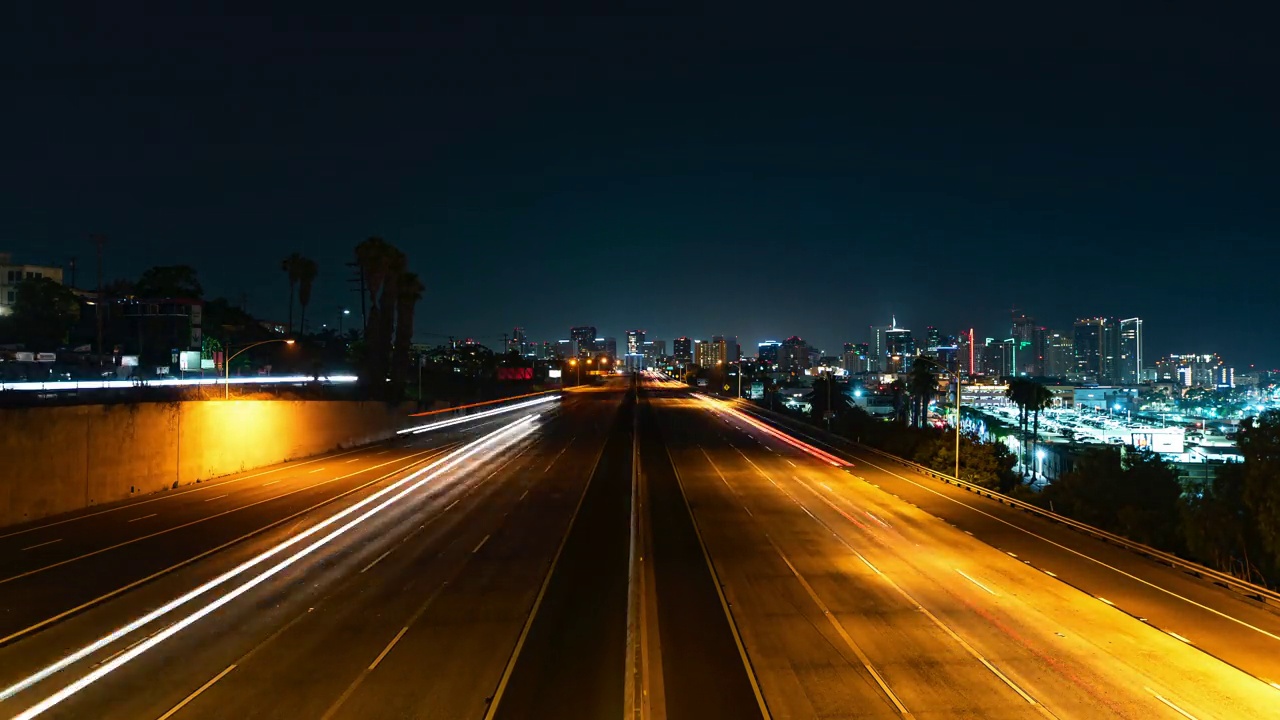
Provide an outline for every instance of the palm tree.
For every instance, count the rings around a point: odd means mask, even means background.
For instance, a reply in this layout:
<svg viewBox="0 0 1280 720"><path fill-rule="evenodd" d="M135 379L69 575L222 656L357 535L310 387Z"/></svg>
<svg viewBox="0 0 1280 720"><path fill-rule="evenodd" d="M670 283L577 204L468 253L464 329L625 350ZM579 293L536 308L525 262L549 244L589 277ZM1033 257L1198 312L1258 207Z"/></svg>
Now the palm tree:
<svg viewBox="0 0 1280 720"><path fill-rule="evenodd" d="M317 262L309 258L298 256L298 300L301 308L300 327L300 333L306 333L306 311L311 298L312 286L318 272Z"/></svg>
<svg viewBox="0 0 1280 720"><path fill-rule="evenodd" d="M370 297L370 308L367 316L365 334L366 366L363 379L377 389L376 394L382 395L389 368L395 322L397 289L406 264L406 258L400 250L378 237L370 237L356 246L356 259L361 268Z"/></svg>
<svg viewBox="0 0 1280 720"><path fill-rule="evenodd" d="M289 298L289 316L288 323L289 333L292 334L293 328L293 308L296 288L300 280L300 271L302 263L305 259L300 253L293 252L281 262L281 270L287 273L290 291Z"/></svg>
<svg viewBox="0 0 1280 720"><path fill-rule="evenodd" d="M1040 412L1052 406L1054 398L1053 393L1043 384L1036 382L1032 382L1028 390L1029 402L1029 406L1034 415L1032 440L1038 446L1038 424Z"/></svg>
<svg viewBox="0 0 1280 720"><path fill-rule="evenodd" d="M1028 410L1031 402L1030 396L1033 391L1030 387L1035 384L1024 378L1010 378L1004 396L1019 407L1019 423L1022 440L1022 445L1020 449L1020 462L1025 469L1026 464L1025 460L1027 440Z"/></svg>
<svg viewBox="0 0 1280 720"><path fill-rule="evenodd" d="M916 427L923 427L927 420L928 407L938 390L936 366L932 360L926 357L917 357L914 362L908 378L908 387L911 397L911 404L912 425Z"/></svg>
<svg viewBox="0 0 1280 720"><path fill-rule="evenodd" d="M401 383L408 368L408 363L414 328L414 318L416 305L421 298L425 288L418 276L411 272L403 272L397 283L395 340L391 370L393 385Z"/></svg>

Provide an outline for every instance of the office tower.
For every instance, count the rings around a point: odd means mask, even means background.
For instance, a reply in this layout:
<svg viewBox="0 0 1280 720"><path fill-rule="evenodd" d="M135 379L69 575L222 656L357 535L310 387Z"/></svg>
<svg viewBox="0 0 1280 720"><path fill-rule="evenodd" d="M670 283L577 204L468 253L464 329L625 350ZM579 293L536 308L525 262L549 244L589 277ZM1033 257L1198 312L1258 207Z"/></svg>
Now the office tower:
<svg viewBox="0 0 1280 720"><path fill-rule="evenodd" d="M915 343L910 330L896 327L896 317L890 327L882 332L882 336L885 347L885 372L896 373L909 372L916 356Z"/></svg>
<svg viewBox="0 0 1280 720"><path fill-rule="evenodd" d="M1058 378L1065 378L1074 375L1076 369L1073 337L1065 333L1055 332L1046 332L1043 375Z"/></svg>
<svg viewBox="0 0 1280 720"><path fill-rule="evenodd" d="M693 342L690 338L682 336L675 339L673 345L673 355L677 363L688 363L693 362Z"/></svg>
<svg viewBox="0 0 1280 720"><path fill-rule="evenodd" d="M595 350L597 329L592 326L579 326L570 329L570 336L573 343L572 351L574 356L581 355L585 355Z"/></svg>
<svg viewBox="0 0 1280 720"><path fill-rule="evenodd" d="M771 369L778 365L781 342L770 340L758 343L757 361L766 369Z"/></svg>
<svg viewBox="0 0 1280 720"><path fill-rule="evenodd" d="M697 341L694 346L695 364L704 368L710 368L726 362L726 343L723 337L717 336L711 341Z"/></svg>
<svg viewBox="0 0 1280 720"><path fill-rule="evenodd" d="M632 330L626 332L626 351L628 355L640 354L645 341L646 332L642 330Z"/></svg>
<svg viewBox="0 0 1280 720"><path fill-rule="evenodd" d="M974 340L974 332L972 328L959 334L957 345L958 351L958 362L961 375L974 375L981 374L980 365L976 362Z"/></svg>
<svg viewBox="0 0 1280 720"><path fill-rule="evenodd" d="M1107 319L1099 317L1076 320L1073 330L1074 373L1071 379L1084 382L1104 382L1103 351L1103 331Z"/></svg>
<svg viewBox="0 0 1280 720"><path fill-rule="evenodd" d="M928 326L925 333L926 345L926 349L931 352L936 352L936 349L942 345L940 333L937 327L932 326Z"/></svg>
<svg viewBox="0 0 1280 720"><path fill-rule="evenodd" d="M801 338L797 336L792 336L783 341L778 351L778 369L783 372L802 374L812 366L808 344Z"/></svg>
<svg viewBox="0 0 1280 720"><path fill-rule="evenodd" d="M557 356L563 359L567 359L576 356L576 345L575 341L568 339L563 340L558 340L555 344L555 352Z"/></svg>
<svg viewBox="0 0 1280 720"><path fill-rule="evenodd" d="M1118 383L1126 385L1134 385L1142 382L1143 360L1143 322L1139 317L1119 320L1119 364Z"/></svg>

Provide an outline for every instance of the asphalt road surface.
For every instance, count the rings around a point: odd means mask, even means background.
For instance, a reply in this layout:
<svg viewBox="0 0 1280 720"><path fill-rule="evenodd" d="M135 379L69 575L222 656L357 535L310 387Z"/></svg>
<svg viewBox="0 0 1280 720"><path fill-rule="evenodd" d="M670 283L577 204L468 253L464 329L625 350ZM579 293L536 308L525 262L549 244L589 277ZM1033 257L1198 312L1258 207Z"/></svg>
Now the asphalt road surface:
<svg viewBox="0 0 1280 720"><path fill-rule="evenodd" d="M623 379L563 394L562 401L359 450L279 466L0 531L0 716L84 718L606 718L897 717L1220 718L1280 716L1280 690L1202 650L1212 647L1258 676L1277 655L1264 641L1276 618L1265 609L1238 610L1191 577L1158 589L1133 559L1088 553L1051 524L1040 539L972 496L855 457L851 467L676 386ZM1180 608L1200 597L1203 609Z"/></svg>

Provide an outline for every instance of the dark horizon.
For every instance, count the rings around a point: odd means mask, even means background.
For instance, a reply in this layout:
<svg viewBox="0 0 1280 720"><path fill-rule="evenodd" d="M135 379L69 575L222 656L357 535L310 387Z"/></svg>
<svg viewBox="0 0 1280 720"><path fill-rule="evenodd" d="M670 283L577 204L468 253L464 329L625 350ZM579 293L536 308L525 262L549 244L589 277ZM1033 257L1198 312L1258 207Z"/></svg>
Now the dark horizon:
<svg viewBox="0 0 1280 720"><path fill-rule="evenodd" d="M309 318L333 324L339 307L359 307L343 282L354 244L373 234L401 246L427 287L416 321L420 342L470 336L491 345L517 325L538 341L562 339L571 325L590 324L621 340L626 330L644 328L654 337L737 335L746 350L762 339L799 335L832 353L895 314L903 327L1004 336L1012 306L1056 330L1086 316L1143 317L1148 359L1172 352L1219 352L1236 368L1280 365L1280 338L1262 329L1278 304L1264 275L1279 259L1275 137L1268 88L1277 68L1261 23L1166 7L1158 14L1059 15L1035 8L984 19L954 8L906 18L855 12L806 26L692 14L613 18L227 18L147 14L106 6L77 18L24 16L6 36L15 76L4 126L12 142L0 222L0 249L30 262L80 260L79 284L93 275L91 233L107 235L106 278L134 277L151 264L193 264L211 296L246 297L250 311L270 319L286 316L287 286L279 261L295 250L315 258L321 267Z"/></svg>

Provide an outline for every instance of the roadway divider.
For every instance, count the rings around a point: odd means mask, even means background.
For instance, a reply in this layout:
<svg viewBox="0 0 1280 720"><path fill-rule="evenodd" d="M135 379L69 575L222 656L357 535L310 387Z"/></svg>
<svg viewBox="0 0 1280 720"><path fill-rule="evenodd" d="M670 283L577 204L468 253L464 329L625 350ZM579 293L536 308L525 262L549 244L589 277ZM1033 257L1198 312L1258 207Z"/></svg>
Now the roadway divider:
<svg viewBox="0 0 1280 720"><path fill-rule="evenodd" d="M773 426L839 453L844 452L836 444L852 447L861 452L873 454L918 474L956 486L1055 523L1059 523L1094 538L1203 579L1265 604L1280 606L1280 593L1265 587L1114 534L990 489L982 487L920 465L872 447L843 438L803 424L786 416L754 405L744 400L731 399L722 401Z"/></svg>

